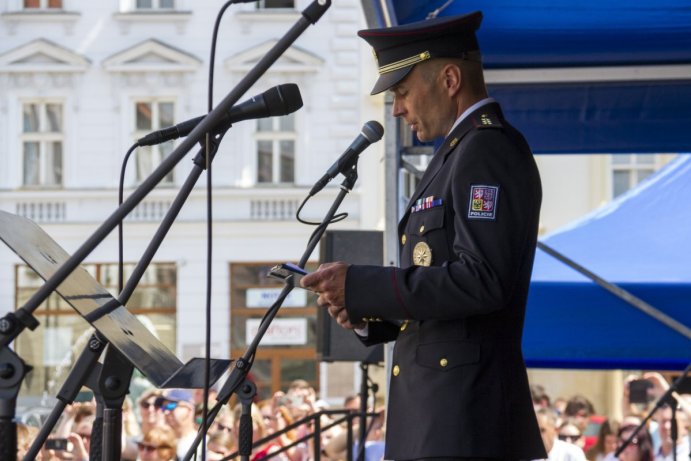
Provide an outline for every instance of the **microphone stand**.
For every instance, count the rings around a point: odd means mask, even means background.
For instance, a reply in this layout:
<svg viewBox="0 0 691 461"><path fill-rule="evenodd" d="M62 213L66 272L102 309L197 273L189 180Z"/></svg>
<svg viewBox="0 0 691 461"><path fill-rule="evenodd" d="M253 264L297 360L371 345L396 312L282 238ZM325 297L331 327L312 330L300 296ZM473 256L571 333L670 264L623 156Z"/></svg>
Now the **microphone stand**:
<svg viewBox="0 0 691 461"><path fill-rule="evenodd" d="M27 327L33 331L40 323L31 315L39 306L125 218L169 173L194 145L220 125L226 114L240 98L292 44L309 26L315 24L331 5L331 0L314 0L304 11L294 25L243 78L236 86L192 131L133 192L104 222L56 271L30 298L25 305L14 312L10 312L0 319L0 459L16 460L16 424L14 420L18 392L25 375L32 369L7 346ZM123 390L124 381L117 377L111 379L105 378L101 381L107 389L107 394L113 397L113 392ZM117 423L113 414L104 410L104 417L108 417L107 428L113 428ZM113 405L115 399L109 399Z"/></svg>
<svg viewBox="0 0 691 461"><path fill-rule="evenodd" d="M646 426L647 423L656 411L663 407L664 405L669 404L672 410L671 429L670 433L672 441L672 448L673 460L677 461L676 448L678 433L678 426L676 421L677 401L674 394L677 394L677 390L679 385L685 378L691 368L691 362L679 377L674 381L663 395L659 398L654 407L646 416L627 439L616 451L613 455L617 458L633 440L641 429Z"/></svg>
<svg viewBox="0 0 691 461"><path fill-rule="evenodd" d="M252 425L250 407L256 392L256 386L247 377L260 342L269 328L285 299L294 287L292 277L287 280L277 299L269 309L261 323L255 336L242 357L236 360L235 365L226 381L219 391L216 398L217 402L208 414L191 446L182 461L189 461L194 454L203 436L211 425L222 406L228 402L233 393L237 392L242 405L238 441L239 454L242 461L249 461L252 445ZM300 268L304 267L345 197L352 189L357 179L357 155L348 165L344 166L344 180L340 186L340 190L332 205L321 222L314 231L298 264ZM315 450L314 461L319 461L320 455L319 450Z"/></svg>

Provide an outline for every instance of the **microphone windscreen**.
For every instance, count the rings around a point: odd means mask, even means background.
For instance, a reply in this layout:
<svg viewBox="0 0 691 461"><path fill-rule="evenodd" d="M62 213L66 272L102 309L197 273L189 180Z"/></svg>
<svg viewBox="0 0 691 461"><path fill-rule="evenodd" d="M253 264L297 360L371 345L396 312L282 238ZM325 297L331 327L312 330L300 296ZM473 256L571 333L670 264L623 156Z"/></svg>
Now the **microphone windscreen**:
<svg viewBox="0 0 691 461"><path fill-rule="evenodd" d="M382 137L384 133L384 129L380 123L372 120L365 123L362 129L362 134L366 137L369 142L373 143L379 141Z"/></svg>
<svg viewBox="0 0 691 461"><path fill-rule="evenodd" d="M301 108L303 104L299 88L296 84L291 83L289 84L283 84L269 90L264 93L264 99L269 112L268 116L276 116L289 114Z"/></svg>

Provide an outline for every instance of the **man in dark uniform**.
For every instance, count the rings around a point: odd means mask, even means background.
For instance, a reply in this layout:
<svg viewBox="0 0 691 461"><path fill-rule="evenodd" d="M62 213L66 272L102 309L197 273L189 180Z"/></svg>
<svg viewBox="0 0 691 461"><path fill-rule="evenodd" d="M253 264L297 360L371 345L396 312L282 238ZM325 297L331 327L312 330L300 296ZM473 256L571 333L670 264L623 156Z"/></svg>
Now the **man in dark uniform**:
<svg viewBox="0 0 691 461"><path fill-rule="evenodd" d="M516 460L546 457L531 400L521 345L526 300L536 243L541 195L540 177L525 138L504 119L498 103L487 97L475 33L483 16L478 12L458 17L435 19L393 28L366 30L359 33L374 49L380 73L372 94L391 89L394 95L393 115L404 118L421 141L445 138L430 163L399 224L401 268L330 263L303 279L301 283L319 293L318 303L345 328L354 329L366 345L395 340L389 391L385 459L403 460L486 459Z"/></svg>

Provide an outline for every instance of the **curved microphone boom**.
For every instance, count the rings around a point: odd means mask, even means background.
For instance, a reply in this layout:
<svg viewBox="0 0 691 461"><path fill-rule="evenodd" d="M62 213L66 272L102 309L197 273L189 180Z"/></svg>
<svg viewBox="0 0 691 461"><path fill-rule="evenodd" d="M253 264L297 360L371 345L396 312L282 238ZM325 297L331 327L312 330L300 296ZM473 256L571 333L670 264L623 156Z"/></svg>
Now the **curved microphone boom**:
<svg viewBox="0 0 691 461"><path fill-rule="evenodd" d="M352 167L353 163L362 152L371 144L380 140L384 134L384 130L381 124L376 121L368 121L363 126L362 131L349 147L327 171L314 185L309 194L311 196L315 194L325 187L327 183L340 173L345 173L346 170Z"/></svg>
<svg viewBox="0 0 691 461"><path fill-rule="evenodd" d="M248 100L234 106L227 112L217 127L227 129L234 123L245 120L290 114L301 108L303 104L298 86L293 83L276 86ZM148 134L137 141L138 146L145 146L154 145L188 135L206 116L200 116Z"/></svg>

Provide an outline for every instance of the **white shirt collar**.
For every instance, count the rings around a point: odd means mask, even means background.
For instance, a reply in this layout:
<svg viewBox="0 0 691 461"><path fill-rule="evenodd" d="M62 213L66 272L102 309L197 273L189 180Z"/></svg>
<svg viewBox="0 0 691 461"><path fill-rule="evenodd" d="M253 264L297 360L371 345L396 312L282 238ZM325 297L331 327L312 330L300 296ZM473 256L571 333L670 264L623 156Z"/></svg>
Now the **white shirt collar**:
<svg viewBox="0 0 691 461"><path fill-rule="evenodd" d="M456 120L451 128L451 129L447 135L451 133L461 122L463 120L471 113L477 109L485 105L496 102L493 98L487 97L475 103L465 110Z"/></svg>

